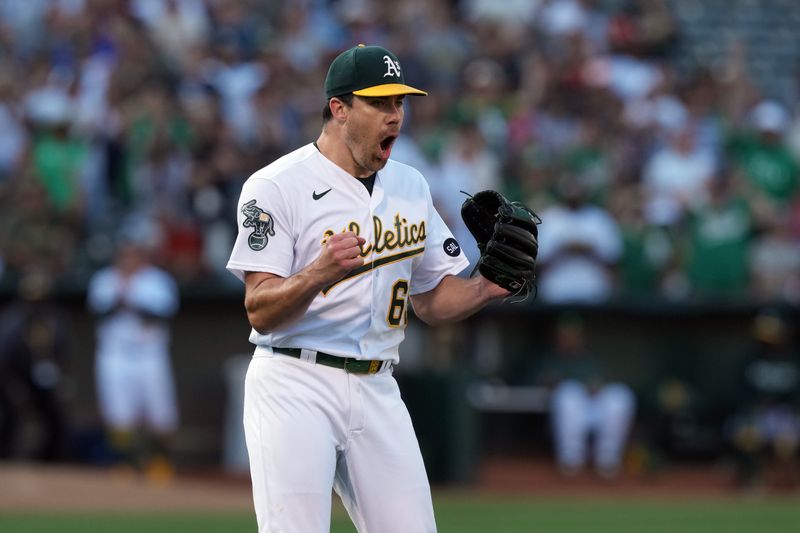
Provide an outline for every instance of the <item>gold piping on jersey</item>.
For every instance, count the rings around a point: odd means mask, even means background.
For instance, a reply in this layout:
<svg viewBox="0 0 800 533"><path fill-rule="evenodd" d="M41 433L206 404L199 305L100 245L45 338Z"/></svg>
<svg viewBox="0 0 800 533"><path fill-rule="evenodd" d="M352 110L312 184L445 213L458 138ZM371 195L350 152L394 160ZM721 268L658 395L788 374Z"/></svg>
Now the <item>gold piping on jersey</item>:
<svg viewBox="0 0 800 533"><path fill-rule="evenodd" d="M425 246L414 249L387 256L381 257L354 269L339 280L322 288L321 293L325 295L334 287L340 283L347 280L361 275L378 268L401 261L420 254L424 252Z"/></svg>

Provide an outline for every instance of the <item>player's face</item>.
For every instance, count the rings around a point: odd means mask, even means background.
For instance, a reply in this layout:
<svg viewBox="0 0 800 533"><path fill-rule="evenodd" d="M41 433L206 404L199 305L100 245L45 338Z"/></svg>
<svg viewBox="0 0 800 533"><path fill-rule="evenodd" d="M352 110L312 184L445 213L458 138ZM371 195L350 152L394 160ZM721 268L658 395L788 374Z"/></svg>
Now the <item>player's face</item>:
<svg viewBox="0 0 800 533"><path fill-rule="evenodd" d="M357 172L356 177L366 177L384 168L390 156L393 144L399 135L404 116L403 102L404 95L383 97L362 97L356 96L353 100L353 104L348 114L344 129L345 143L349 149L356 167Z"/></svg>
<svg viewBox="0 0 800 533"><path fill-rule="evenodd" d="M123 245L118 252L116 260L116 265L120 273L124 276L129 276L131 275L143 267L146 263L146 251L135 245Z"/></svg>

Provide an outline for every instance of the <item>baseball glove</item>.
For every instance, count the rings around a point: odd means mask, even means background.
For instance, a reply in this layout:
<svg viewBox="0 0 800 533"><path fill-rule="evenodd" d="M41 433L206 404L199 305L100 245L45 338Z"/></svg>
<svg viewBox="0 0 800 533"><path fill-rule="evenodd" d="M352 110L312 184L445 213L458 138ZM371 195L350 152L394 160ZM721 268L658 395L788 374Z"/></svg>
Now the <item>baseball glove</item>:
<svg viewBox="0 0 800 533"><path fill-rule="evenodd" d="M529 208L518 202L510 202L499 192L486 190L469 197L462 205L461 214L466 226L475 238L481 255L476 268L485 278L515 294L522 294L526 297L537 288L535 270L538 251L538 231L537 226L542 220Z"/></svg>

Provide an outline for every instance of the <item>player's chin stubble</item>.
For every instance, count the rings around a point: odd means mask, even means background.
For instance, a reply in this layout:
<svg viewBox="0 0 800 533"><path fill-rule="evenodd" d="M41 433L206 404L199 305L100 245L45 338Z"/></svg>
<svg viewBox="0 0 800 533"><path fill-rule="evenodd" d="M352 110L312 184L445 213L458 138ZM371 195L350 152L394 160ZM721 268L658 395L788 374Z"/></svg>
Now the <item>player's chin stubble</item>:
<svg viewBox="0 0 800 533"><path fill-rule="evenodd" d="M356 167L357 174L356 177L366 177L384 168L387 161L382 158L375 150L369 148L371 145L365 137L348 131L346 135L346 142L350 149L351 156Z"/></svg>

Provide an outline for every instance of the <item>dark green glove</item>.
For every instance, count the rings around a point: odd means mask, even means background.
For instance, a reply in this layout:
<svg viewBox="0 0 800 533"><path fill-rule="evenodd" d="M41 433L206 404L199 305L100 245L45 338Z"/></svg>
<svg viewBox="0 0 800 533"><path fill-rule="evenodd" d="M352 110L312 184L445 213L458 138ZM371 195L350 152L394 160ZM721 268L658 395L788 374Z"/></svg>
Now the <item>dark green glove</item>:
<svg viewBox="0 0 800 533"><path fill-rule="evenodd" d="M470 197L462 204L461 215L468 229L476 239L481 256L476 267L485 278L515 294L522 294L526 297L536 289L535 280L536 259L538 254L538 231L537 226L542 220L530 209L518 202L510 202L498 192L486 189Z"/></svg>

